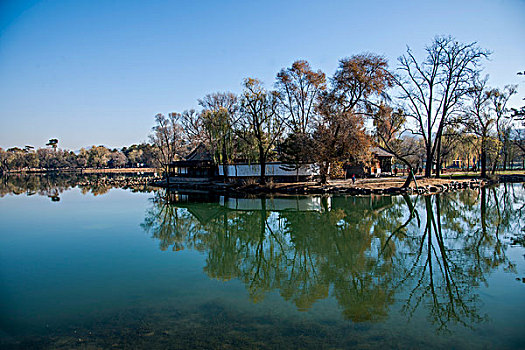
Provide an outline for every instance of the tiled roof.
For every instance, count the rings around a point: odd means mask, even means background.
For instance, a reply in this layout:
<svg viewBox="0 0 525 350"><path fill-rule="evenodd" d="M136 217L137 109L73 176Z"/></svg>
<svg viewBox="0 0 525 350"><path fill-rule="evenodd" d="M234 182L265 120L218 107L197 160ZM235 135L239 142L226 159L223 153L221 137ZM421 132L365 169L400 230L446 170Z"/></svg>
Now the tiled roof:
<svg viewBox="0 0 525 350"><path fill-rule="evenodd" d="M391 153L380 147L372 147L370 150L371 153L377 156L384 157L394 157L394 154Z"/></svg>
<svg viewBox="0 0 525 350"><path fill-rule="evenodd" d="M213 159L210 153L206 148L204 144L200 143L186 158L186 161L212 161Z"/></svg>

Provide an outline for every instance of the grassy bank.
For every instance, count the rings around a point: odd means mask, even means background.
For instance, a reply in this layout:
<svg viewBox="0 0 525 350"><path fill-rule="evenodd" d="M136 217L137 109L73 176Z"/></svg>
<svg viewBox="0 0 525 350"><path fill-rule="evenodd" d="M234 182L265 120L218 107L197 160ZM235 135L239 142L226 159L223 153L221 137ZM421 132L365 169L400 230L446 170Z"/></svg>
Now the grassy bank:
<svg viewBox="0 0 525 350"><path fill-rule="evenodd" d="M439 177L444 178L478 178L480 177L480 173L479 171L475 172L469 171L464 171L459 172L446 172ZM495 176L502 175L525 175L525 170L507 170L505 171L497 171L495 172ZM490 177L491 176L492 176L489 171L488 173Z"/></svg>

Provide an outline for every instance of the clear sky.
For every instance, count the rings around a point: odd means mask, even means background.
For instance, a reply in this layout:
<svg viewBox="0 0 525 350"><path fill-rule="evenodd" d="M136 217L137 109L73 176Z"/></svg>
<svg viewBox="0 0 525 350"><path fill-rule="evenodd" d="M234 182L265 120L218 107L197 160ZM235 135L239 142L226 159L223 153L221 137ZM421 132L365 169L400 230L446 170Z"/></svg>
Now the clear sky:
<svg viewBox="0 0 525 350"><path fill-rule="evenodd" d="M340 58L367 51L387 56L392 68L408 44L418 55L435 35L451 35L463 42L477 41L479 45L494 52L486 66L492 85L519 84L519 96L512 101L517 106L525 95L525 78L515 73L525 70L525 0L353 1L146 1L120 0L23 1L0 0L0 147L32 145L42 148L49 138L58 138L60 148L77 149L95 144L118 147L146 141L156 113L168 113L197 107L197 99L214 91L240 92L243 78L250 76L262 79L271 88L277 72L299 58L308 60L314 68L332 75Z"/></svg>

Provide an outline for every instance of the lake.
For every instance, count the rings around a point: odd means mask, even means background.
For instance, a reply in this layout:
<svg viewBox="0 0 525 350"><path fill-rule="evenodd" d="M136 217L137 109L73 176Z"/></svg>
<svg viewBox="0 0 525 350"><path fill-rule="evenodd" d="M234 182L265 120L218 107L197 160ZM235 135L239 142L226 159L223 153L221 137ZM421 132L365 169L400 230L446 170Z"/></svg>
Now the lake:
<svg viewBox="0 0 525 350"><path fill-rule="evenodd" d="M475 348L525 349L525 188L523 184L502 184L497 187L428 196L305 196L232 198L204 193L179 193L147 188L127 189L98 186L75 186L78 179L38 177L5 178L0 186L0 347L8 349L56 348L219 348L223 349L314 348L470 349Z"/></svg>

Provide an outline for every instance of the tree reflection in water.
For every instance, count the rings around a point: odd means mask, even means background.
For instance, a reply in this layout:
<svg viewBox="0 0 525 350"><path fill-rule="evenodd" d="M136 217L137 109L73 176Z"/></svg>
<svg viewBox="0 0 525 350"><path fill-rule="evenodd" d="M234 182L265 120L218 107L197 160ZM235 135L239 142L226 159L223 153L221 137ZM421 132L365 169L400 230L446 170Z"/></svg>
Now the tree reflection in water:
<svg viewBox="0 0 525 350"><path fill-rule="evenodd" d="M516 185L430 196L416 197L276 197L251 199L211 198L206 194L184 194L157 192L142 224L144 230L160 241L160 248L178 251L186 247L207 253L205 272L212 278L223 280L238 279L243 282L254 302L262 300L267 292L277 290L283 298L295 304L299 310L308 310L316 301L332 295L338 302L345 318L354 321L378 321L386 318L395 299L404 298L403 310L410 319L418 309L426 310L429 318L441 330L446 330L451 323L471 327L487 318L481 314L477 287L487 282L487 275L500 265L511 271L514 267L506 255L510 235L523 229L522 215L524 196L523 186Z"/></svg>
<svg viewBox="0 0 525 350"><path fill-rule="evenodd" d="M30 196L34 195L47 196L51 201L56 202L60 201L60 195L65 192L75 187L79 187L82 194L91 194L95 196L107 194L111 189L120 187L116 184L112 183L106 183L106 180L116 178L132 178L136 175L108 174L92 174L70 173L57 173L29 174L17 174L0 177L0 198L9 195L25 195ZM152 192L153 188L147 185L136 185L128 188L135 192Z"/></svg>

